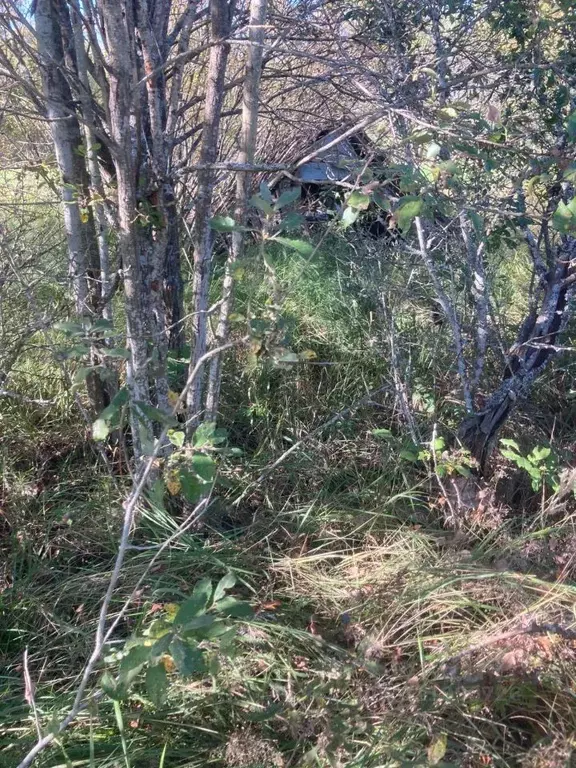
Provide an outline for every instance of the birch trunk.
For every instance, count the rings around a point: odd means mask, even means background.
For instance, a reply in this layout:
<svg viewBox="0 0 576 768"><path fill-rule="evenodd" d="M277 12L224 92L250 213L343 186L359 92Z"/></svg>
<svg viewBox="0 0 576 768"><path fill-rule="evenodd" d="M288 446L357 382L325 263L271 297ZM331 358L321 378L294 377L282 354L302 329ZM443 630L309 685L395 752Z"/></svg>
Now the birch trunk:
<svg viewBox="0 0 576 768"><path fill-rule="evenodd" d="M242 122L238 163L250 165L254 163L256 149L260 86L267 7L267 0L252 0L250 8L249 36L250 44L247 58L243 89ZM222 301L216 334L215 345L219 347L226 343L229 331L229 317L233 303L234 263L243 256L245 239L243 230L240 229L232 233L232 245L227 263L223 284ZM212 360L209 373L205 417L206 421L213 421L217 419L220 398L222 357L217 354ZM235 221L242 227L246 224L248 202L251 184L251 174L239 171L236 177L236 192Z"/></svg>
<svg viewBox="0 0 576 768"><path fill-rule="evenodd" d="M194 241L193 320L193 351L190 362L191 372L207 350L208 310L212 252L212 233L210 227L210 219L215 172L208 168L199 172L193 235ZM227 41L230 29L232 7L228 0L211 0L210 7L212 47L210 53L204 111L204 121L200 157L200 164L209 166L217 159L219 132L224 94L225 75L230 45ZM187 393L188 429L193 430L201 420L204 383L202 370Z"/></svg>

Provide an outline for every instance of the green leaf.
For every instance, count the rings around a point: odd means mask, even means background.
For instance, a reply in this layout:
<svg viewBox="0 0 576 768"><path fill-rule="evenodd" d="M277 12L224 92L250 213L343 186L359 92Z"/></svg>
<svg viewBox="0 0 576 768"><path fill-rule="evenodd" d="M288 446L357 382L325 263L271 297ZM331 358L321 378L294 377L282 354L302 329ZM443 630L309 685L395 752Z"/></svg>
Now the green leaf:
<svg viewBox="0 0 576 768"><path fill-rule="evenodd" d="M185 435L184 431L172 429L168 431L167 435L171 443L177 447L181 448L183 446L185 439Z"/></svg>
<svg viewBox="0 0 576 768"><path fill-rule="evenodd" d="M216 430L216 422L204 422L198 426L193 436L192 442L194 447L199 448L206 446L212 445Z"/></svg>
<svg viewBox="0 0 576 768"><path fill-rule="evenodd" d="M92 427L92 436L95 441L101 441L106 439L111 430L110 429L108 423L105 419L99 418L93 422Z"/></svg>
<svg viewBox="0 0 576 768"><path fill-rule="evenodd" d="M100 680L100 686L106 695L111 699L116 701L122 698L121 692L118 687L117 683L109 672L104 672Z"/></svg>
<svg viewBox="0 0 576 768"><path fill-rule="evenodd" d="M204 613L183 624L180 630L182 632L196 634L198 630L206 629L212 626L216 621L216 617L213 615Z"/></svg>
<svg viewBox="0 0 576 768"><path fill-rule="evenodd" d="M457 118L458 114L457 110L452 107L448 106L439 110L437 114L441 119L446 120L451 120Z"/></svg>
<svg viewBox="0 0 576 768"><path fill-rule="evenodd" d="M348 196L347 201L347 205L355 209L361 210L365 210L369 207L370 203L370 196L367 195L359 191L355 190Z"/></svg>
<svg viewBox="0 0 576 768"><path fill-rule="evenodd" d="M378 207L386 212L391 212L391 204L390 200L377 190L373 194L373 201Z"/></svg>
<svg viewBox="0 0 576 768"><path fill-rule="evenodd" d="M371 430L372 435L378 438L382 438L387 440L389 439L393 439L394 436L391 430L383 428L375 429Z"/></svg>
<svg viewBox="0 0 576 768"><path fill-rule="evenodd" d="M360 210L347 206L343 212L341 220L342 225L344 229L345 229L352 225L358 218L360 214Z"/></svg>
<svg viewBox="0 0 576 768"><path fill-rule="evenodd" d="M213 605L214 609L226 616L240 618L251 618L254 614L252 607L246 602L237 600L236 598L230 596L226 596Z"/></svg>
<svg viewBox="0 0 576 768"><path fill-rule="evenodd" d="M68 335L73 336L82 336L86 334L86 329L81 325L77 323L71 322L58 322L53 325L54 329L62 332Z"/></svg>
<svg viewBox="0 0 576 768"><path fill-rule="evenodd" d="M272 193L269 187L266 182L262 181L259 186L260 195L266 202L273 203L273 198Z"/></svg>
<svg viewBox="0 0 576 768"><path fill-rule="evenodd" d="M242 229L231 216L225 216L219 215L210 219L210 228L216 231L229 232L236 231Z"/></svg>
<svg viewBox="0 0 576 768"><path fill-rule="evenodd" d="M275 211L279 211L284 207L298 200L301 196L301 189L298 185L298 187L293 187L286 190L281 194L275 203L274 208Z"/></svg>
<svg viewBox="0 0 576 768"><path fill-rule="evenodd" d="M135 401L134 404L149 420L158 422L166 426L178 426L178 420L169 414L155 407L141 401Z"/></svg>
<svg viewBox="0 0 576 768"><path fill-rule="evenodd" d="M169 684L167 674L163 664L148 667L145 678L147 691L149 699L156 707L160 707L164 703Z"/></svg>
<svg viewBox="0 0 576 768"><path fill-rule="evenodd" d="M210 579L206 578L201 580L196 584L191 597L181 605L174 620L174 626L182 626L192 619L205 612L211 599L212 593L212 583Z"/></svg>
<svg viewBox="0 0 576 768"><path fill-rule="evenodd" d="M191 504L196 504L205 494L208 484L198 478L198 476L191 472L185 469L178 469L178 478L180 482L182 493L187 501Z"/></svg>
<svg viewBox="0 0 576 768"><path fill-rule="evenodd" d="M216 472L216 464L210 456L198 453L193 455L191 461L193 469L198 476L208 483L212 483Z"/></svg>
<svg viewBox="0 0 576 768"><path fill-rule="evenodd" d="M313 253L314 249L313 245L305 241L295 239L291 239L277 236L270 239L281 244L299 253L304 256L309 256Z"/></svg>
<svg viewBox="0 0 576 768"><path fill-rule="evenodd" d="M130 650L127 655L123 657L120 663L119 674L119 681L124 687L126 691L149 660L151 648L143 645L138 645Z"/></svg>
<svg viewBox="0 0 576 768"><path fill-rule="evenodd" d="M180 674L184 677L188 677L197 674L203 674L206 670L206 664L203 652L196 646L192 646L176 636L170 646L170 652Z"/></svg>
<svg viewBox="0 0 576 768"><path fill-rule="evenodd" d="M224 575L218 583L215 589L213 598L214 602L216 602L223 598L228 590L233 588L236 583L236 577L233 572L229 571L226 575Z"/></svg>
<svg viewBox="0 0 576 768"><path fill-rule="evenodd" d="M279 227L281 231L291 231L295 230L300 229L306 220L304 216L294 211L291 211L284 217L280 223Z"/></svg>
<svg viewBox="0 0 576 768"><path fill-rule="evenodd" d="M426 153L426 158L429 160L434 160L440 154L441 150L441 145L435 142L431 142L428 146Z"/></svg>
<svg viewBox="0 0 576 768"><path fill-rule="evenodd" d="M552 220L553 227L559 232L563 234L568 234L576 232L576 198L573 198L567 205L562 201L560 201L553 215Z"/></svg>
<svg viewBox="0 0 576 768"><path fill-rule="evenodd" d="M444 757L447 750L448 738L446 733L441 733L434 737L427 750L428 761L430 765L437 765Z"/></svg>
<svg viewBox="0 0 576 768"><path fill-rule="evenodd" d="M156 664L160 660L162 656L168 653L169 647L174 637L174 633L169 631L168 631L163 635L154 643L150 649L150 664Z"/></svg>
<svg viewBox="0 0 576 768"><path fill-rule="evenodd" d="M263 212L266 216L270 216L274 214L274 209L271 203L258 195L253 195L250 200L251 205Z"/></svg>
<svg viewBox="0 0 576 768"><path fill-rule="evenodd" d="M413 220L423 212L424 206L424 202L421 197L413 196L405 196L400 202L394 214L395 219L399 227L404 234L409 230Z"/></svg>
<svg viewBox="0 0 576 768"><path fill-rule="evenodd" d="M121 348L105 348L104 352L106 356L114 358L122 358L126 360L130 358L130 351L125 348Z"/></svg>

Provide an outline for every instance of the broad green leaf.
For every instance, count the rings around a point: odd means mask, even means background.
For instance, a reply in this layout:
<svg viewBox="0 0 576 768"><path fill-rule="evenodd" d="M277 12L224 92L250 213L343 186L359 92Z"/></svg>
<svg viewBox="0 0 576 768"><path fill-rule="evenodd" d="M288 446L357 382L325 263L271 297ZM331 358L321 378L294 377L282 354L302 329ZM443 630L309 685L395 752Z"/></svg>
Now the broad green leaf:
<svg viewBox="0 0 576 768"><path fill-rule="evenodd" d="M194 631L205 629L212 626L216 622L216 618L214 615L205 613L191 619L182 625L179 632L194 633Z"/></svg>
<svg viewBox="0 0 576 768"><path fill-rule="evenodd" d="M428 761L430 765L437 765L445 756L447 749L448 739L446 733L441 733L434 737L427 750Z"/></svg>
<svg viewBox="0 0 576 768"><path fill-rule="evenodd" d="M518 451L520 450L519 446L516 440L510 439L504 439L504 438L499 441L501 445L502 445L514 448Z"/></svg>
<svg viewBox="0 0 576 768"><path fill-rule="evenodd" d="M261 211L267 216L274 214L274 209L271 203L264 199L258 195L253 195L250 201L251 205L257 208Z"/></svg>
<svg viewBox="0 0 576 768"><path fill-rule="evenodd" d="M347 205L355 209L361 210L365 210L369 207L370 203L370 197L362 192L355 190L348 196L347 201Z"/></svg>
<svg viewBox="0 0 576 768"><path fill-rule="evenodd" d="M218 583L215 589L213 598L214 602L216 602L223 598L228 590L233 588L236 583L236 577L233 572L229 571Z"/></svg>
<svg viewBox="0 0 576 768"><path fill-rule="evenodd" d="M170 652L180 674L184 677L188 677L197 674L203 674L206 670L206 664L203 652L197 646L193 646L179 638L175 637L170 646Z"/></svg>
<svg viewBox="0 0 576 768"><path fill-rule="evenodd" d="M576 198L573 198L567 205L562 201L560 201L555 212L554 212L552 220L553 226L557 231L563 234L568 234L576 232Z"/></svg>
<svg viewBox="0 0 576 768"><path fill-rule="evenodd" d="M277 211L281 210L284 207L298 200L301 196L301 187L293 187L286 190L281 194L277 200L274 205L274 209Z"/></svg>
<svg viewBox="0 0 576 768"><path fill-rule="evenodd" d="M86 380L86 379L95 368L95 366L89 366L87 367L79 367L76 371L74 375L73 382L76 385L80 384Z"/></svg>
<svg viewBox="0 0 576 768"><path fill-rule="evenodd" d="M314 249L313 245L305 241L295 239L291 239L277 236L270 239L275 242L277 242L299 253L304 256L309 256L313 253Z"/></svg>
<svg viewBox="0 0 576 768"><path fill-rule="evenodd" d="M291 211L284 217L280 223L279 227L281 231L291 231L295 230L300 229L306 220L304 216L294 211Z"/></svg>
<svg viewBox="0 0 576 768"><path fill-rule="evenodd" d="M198 426L193 436L193 440L192 440L194 447L200 448L208 445L212 445L213 440L216 430L216 422L204 422Z"/></svg>
<svg viewBox="0 0 576 768"><path fill-rule="evenodd" d="M104 352L106 356L114 358L118 358L129 359L130 357L130 352L128 349L119 347L117 348L105 348Z"/></svg>
<svg viewBox="0 0 576 768"><path fill-rule="evenodd" d="M169 414L155 407L141 401L135 401L134 405L150 420L158 422L166 426L178 426L178 420Z"/></svg>
<svg viewBox="0 0 576 768"><path fill-rule="evenodd" d="M383 428L374 429L370 432L376 437L381 438L388 440L393 438L394 436L391 430Z"/></svg>
<svg viewBox="0 0 576 768"><path fill-rule="evenodd" d="M169 684L167 674L163 664L148 667L145 679L148 696L150 700L156 707L160 707L164 703Z"/></svg>
<svg viewBox="0 0 576 768"><path fill-rule="evenodd" d="M104 672L100 680L100 686L104 692L110 699L114 700L118 700L122 697L121 692L118 687L117 683L109 672Z"/></svg>
<svg viewBox="0 0 576 768"><path fill-rule="evenodd" d="M235 598L230 596L227 596L214 603L214 609L226 616L241 618L253 617L254 613L252 607L246 602L240 601Z"/></svg>
<svg viewBox="0 0 576 768"><path fill-rule="evenodd" d="M184 445L185 435L184 431L172 429L168 431L167 435L171 443L177 447L181 448Z"/></svg>
<svg viewBox="0 0 576 768"><path fill-rule="evenodd" d="M273 198L272 193L269 187L266 182L262 181L259 186L260 195L266 202L273 203Z"/></svg>
<svg viewBox="0 0 576 768"><path fill-rule="evenodd" d="M394 214L395 219L400 229L405 233L408 231L414 219L418 216L422 214L424 207L424 202L421 197L411 196L405 196L400 202Z"/></svg>
<svg viewBox="0 0 576 768"><path fill-rule="evenodd" d="M343 228L347 228L353 224L358 218L360 214L360 210L347 206L343 212L341 220Z"/></svg>
<svg viewBox="0 0 576 768"><path fill-rule="evenodd" d="M391 204L390 200L377 190L373 194L373 200L376 205L383 210L387 212L391 212Z"/></svg>
<svg viewBox="0 0 576 768"><path fill-rule="evenodd" d="M149 660L151 650L149 646L139 645L130 650L126 656L121 659L119 671L119 680L127 689L136 678L145 665Z"/></svg>
<svg viewBox="0 0 576 768"><path fill-rule="evenodd" d="M62 332L68 335L73 336L80 336L85 335L86 329L81 325L77 323L71 322L58 322L53 325L54 329Z"/></svg>
<svg viewBox="0 0 576 768"><path fill-rule="evenodd" d="M184 468L178 469L178 478L180 482L181 491L186 500L191 504L196 504L206 493L207 489L209 486L195 474Z"/></svg>
<svg viewBox="0 0 576 768"><path fill-rule="evenodd" d="M454 119L458 117L458 111L453 107L449 106L439 110L437 114L441 119L446 120L450 120Z"/></svg>
<svg viewBox="0 0 576 768"><path fill-rule="evenodd" d="M216 471L216 467L215 463L211 457L204 454L197 453L193 455L191 460L192 466L196 474L205 481L209 483L213 482Z"/></svg>
<svg viewBox="0 0 576 768"><path fill-rule="evenodd" d="M219 215L210 219L210 228L216 231L227 232L231 232L240 229L235 220L229 216L225 216Z"/></svg>
<svg viewBox="0 0 576 768"><path fill-rule="evenodd" d="M212 583L210 579L206 578L199 581L195 586L191 597L182 604L179 609L174 621L174 626L182 626L192 619L205 612L211 599L212 593Z"/></svg>
<svg viewBox="0 0 576 768"><path fill-rule="evenodd" d="M106 331L114 329L113 323L109 320L104 318L99 318L92 323L90 329L92 331Z"/></svg>
<svg viewBox="0 0 576 768"><path fill-rule="evenodd" d="M150 649L150 664L156 664L160 660L162 656L168 653L169 647L174 637L173 633L168 631L155 642Z"/></svg>

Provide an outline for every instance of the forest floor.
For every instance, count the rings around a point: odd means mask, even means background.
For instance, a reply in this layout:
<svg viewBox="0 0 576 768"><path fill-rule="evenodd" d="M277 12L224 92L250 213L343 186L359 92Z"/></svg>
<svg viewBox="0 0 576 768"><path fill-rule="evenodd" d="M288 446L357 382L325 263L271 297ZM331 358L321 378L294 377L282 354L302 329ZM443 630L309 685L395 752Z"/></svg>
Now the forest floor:
<svg viewBox="0 0 576 768"><path fill-rule="evenodd" d="M38 761L37 765L151 768L346 766L368 768L409 765L554 767L573 765L576 748L576 539L574 498L542 482L534 491L530 474L497 452L489 481L472 493L459 473L439 473L436 460L411 455L390 386L308 438L310 432L390 379L388 362L376 359L373 344L356 338L344 301L337 305L338 282L307 280L291 307L301 345L314 349L318 363L263 371L234 360L225 387L229 444L243 448L243 454L222 463L213 503L196 528L183 534L158 557L155 547L173 533L186 512L176 498L162 505L142 504L134 540L113 605L112 618L156 555L103 662L111 669L124 642L188 597L199 580L235 573L234 595L251 603L253 616L239 622L235 651L216 660L205 673L184 679L172 674L166 703L155 708L138 680L130 695L117 704L101 696ZM32 367L38 394L55 402L52 408L5 407L0 416L3 479L0 502L0 767L14 767L37 738L67 711L94 636L98 612L117 548L122 506L130 482L120 462L111 477L54 368L31 362L21 375L30 387ZM573 405L557 375L543 383L537 405L523 405L508 432L528 451L549 436L560 412L567 427L557 444L559 457L568 451ZM436 351L442 343L430 326L428 350L419 361L423 382L412 398L420 424L441 424L453 398ZM298 439L304 442L273 471L265 472ZM318 297L329 285L336 291L324 305ZM359 335L366 333L365 317L358 317Z"/></svg>

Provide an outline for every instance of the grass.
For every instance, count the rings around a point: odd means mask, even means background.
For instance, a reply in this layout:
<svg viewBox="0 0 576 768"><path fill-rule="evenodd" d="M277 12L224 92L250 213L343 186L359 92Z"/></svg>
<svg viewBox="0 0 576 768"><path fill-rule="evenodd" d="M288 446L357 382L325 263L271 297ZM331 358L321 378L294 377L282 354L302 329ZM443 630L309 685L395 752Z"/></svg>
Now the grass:
<svg viewBox="0 0 576 768"><path fill-rule="evenodd" d="M167 702L154 708L140 678L128 698L116 705L102 696L37 763L40 767L135 768L314 766L372 768L408 766L568 766L576 727L574 696L576 557L573 502L569 497L548 514L523 473L500 459L491 492L480 512L452 519L432 468L401 455L410 442L392 387L307 441L258 487L253 481L273 459L341 408L392 379L389 356L373 296L367 291L354 305L355 273L341 245L333 243L312 267L278 252L274 261L294 350L313 349L317 358L284 370L236 357L226 370L224 419L233 445L243 447L244 455L221 464L222 486L202 528L185 533L157 559L121 623L104 665L115 671L115 654L129 638L185 600L201 577L217 579L231 569L238 575L234 594L252 603L255 619L240 624L233 654L219 654L212 647L209 673L185 679L171 673ZM23 408L14 403L2 411L1 579L0 611L0 768L14 766L36 738L36 722L23 693L23 653L27 647L40 727L45 730L69 708L79 671L90 650L100 602L114 558L127 477L110 478L86 439L86 430L52 362L33 348L21 357L15 386L55 401L51 408ZM411 307L397 285L398 341L410 379L416 423L429 440L433 421L448 436L459 416L444 333ZM182 522L182 509L176 504L143 506L135 539L112 607L118 611L163 540ZM540 390L539 421L529 427L525 410L509 428L530 448L548 434L566 385L551 375ZM261 275L247 269L238 297L239 313L266 301ZM559 448L567 448L569 429L555 439ZM391 267L391 296L397 278Z"/></svg>

